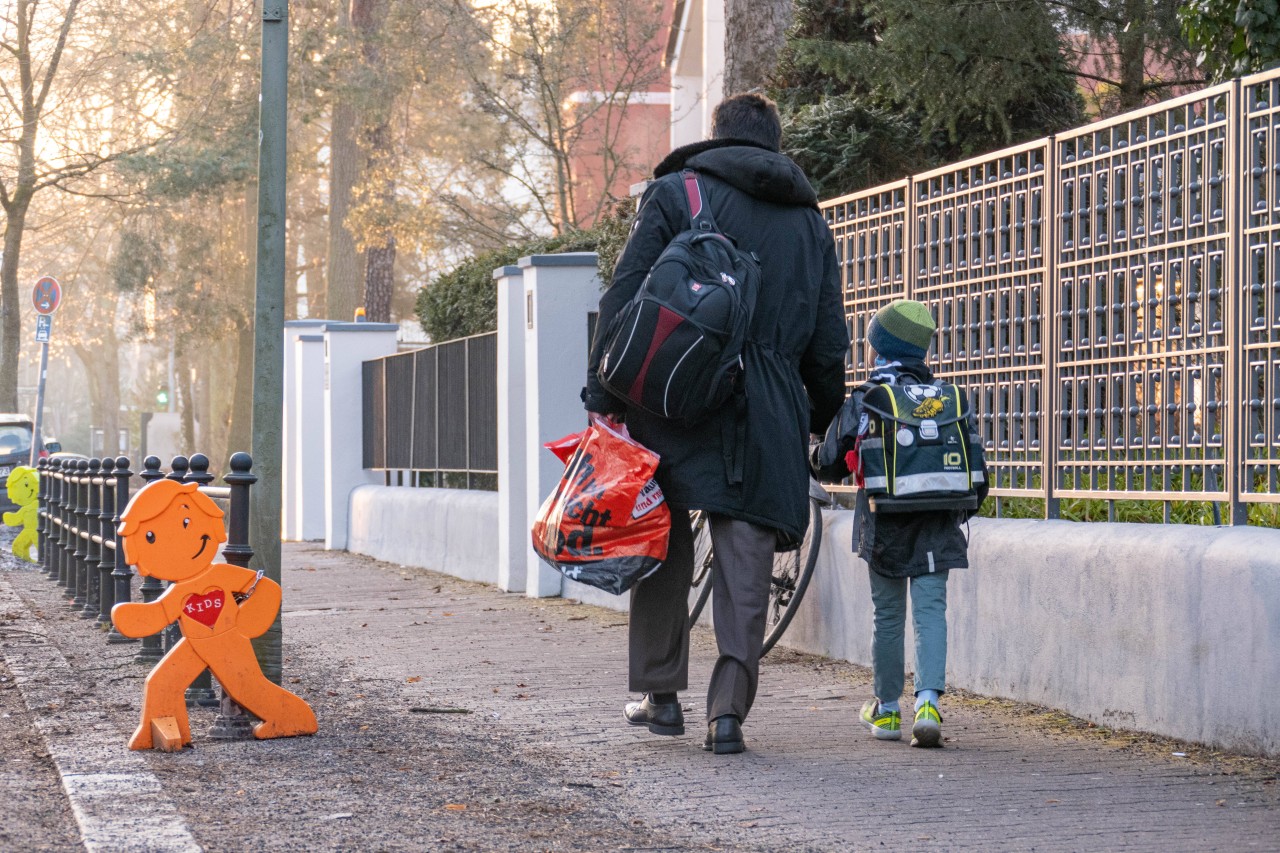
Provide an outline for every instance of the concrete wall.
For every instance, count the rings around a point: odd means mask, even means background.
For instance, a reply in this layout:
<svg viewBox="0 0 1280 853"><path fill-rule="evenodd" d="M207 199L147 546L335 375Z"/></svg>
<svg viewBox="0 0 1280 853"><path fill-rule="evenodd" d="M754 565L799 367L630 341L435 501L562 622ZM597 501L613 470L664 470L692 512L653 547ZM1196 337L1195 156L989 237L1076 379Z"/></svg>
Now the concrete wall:
<svg viewBox="0 0 1280 853"><path fill-rule="evenodd" d="M420 567L468 580L497 585L498 580L498 548L494 533L498 523L498 492L363 485L351 492L348 550L400 565Z"/></svg>
<svg viewBox="0 0 1280 853"><path fill-rule="evenodd" d="M1280 756L1280 704L1273 699L1280 676L1280 530L976 519L971 524L971 569L954 571L949 590L949 685L982 694L1042 704L1109 726L1147 731L1247 753ZM455 491L361 487L352 499L352 550L496 584L497 553L490 534L497 517L497 496ZM872 614L865 564L852 554L852 511L829 511L824 514L824 540L814 578L782 645L869 666ZM623 611L629 596L614 596L565 580L563 595ZM908 662L913 639L908 625Z"/></svg>

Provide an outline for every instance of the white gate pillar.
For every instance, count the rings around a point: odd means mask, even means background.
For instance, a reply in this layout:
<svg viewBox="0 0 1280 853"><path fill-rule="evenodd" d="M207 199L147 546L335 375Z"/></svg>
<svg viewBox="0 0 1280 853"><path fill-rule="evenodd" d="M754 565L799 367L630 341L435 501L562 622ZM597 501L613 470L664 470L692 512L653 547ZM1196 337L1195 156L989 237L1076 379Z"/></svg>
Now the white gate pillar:
<svg viewBox="0 0 1280 853"><path fill-rule="evenodd" d="M505 591L524 592L529 569L529 546L531 518L527 513L526 434L526 379L525 358L526 302L522 269L517 266L505 266L493 271L497 292L497 359L498 479L499 499L498 586Z"/></svg>
<svg viewBox="0 0 1280 853"><path fill-rule="evenodd" d="M545 442L582 430L588 421L579 395L584 383L589 346L587 316L597 307L600 293L596 254L589 252L524 257L518 262L523 275L525 351L525 415L526 513L530 525L544 499L553 491L564 470L563 464L542 446ZM524 537L527 569L525 592L530 597L560 596L562 590L561 575L539 560L526 533Z"/></svg>
<svg viewBox="0 0 1280 853"><path fill-rule="evenodd" d="M359 485L383 482L381 473L363 469L363 362L395 353L398 325L390 323L351 322L347 323L329 323L324 326L325 383L324 390L325 546L329 550L343 550L347 547L350 494Z"/></svg>

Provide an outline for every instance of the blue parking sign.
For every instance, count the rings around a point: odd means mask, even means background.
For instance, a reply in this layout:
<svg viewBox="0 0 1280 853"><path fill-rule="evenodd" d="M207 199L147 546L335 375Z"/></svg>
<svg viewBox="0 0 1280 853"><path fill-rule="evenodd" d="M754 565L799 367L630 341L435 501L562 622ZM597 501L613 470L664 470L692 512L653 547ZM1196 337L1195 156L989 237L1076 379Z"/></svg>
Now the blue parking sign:
<svg viewBox="0 0 1280 853"><path fill-rule="evenodd" d="M37 319L35 341L46 343L50 341L52 324L52 315L48 314L37 314L36 321Z"/></svg>

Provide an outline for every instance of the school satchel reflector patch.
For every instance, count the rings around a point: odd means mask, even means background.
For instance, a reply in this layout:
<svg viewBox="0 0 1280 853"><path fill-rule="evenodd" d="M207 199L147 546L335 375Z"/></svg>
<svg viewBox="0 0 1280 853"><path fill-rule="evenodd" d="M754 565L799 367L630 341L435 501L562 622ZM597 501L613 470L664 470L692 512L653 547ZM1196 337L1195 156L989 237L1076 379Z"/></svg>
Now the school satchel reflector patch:
<svg viewBox="0 0 1280 853"><path fill-rule="evenodd" d="M938 382L934 384L893 385L886 383L871 385L861 402L868 417L858 439L858 451L869 499L877 512L959 509L977 509L977 485L985 481L985 467L980 440L970 432L970 413L966 392L954 385Z"/></svg>
<svg viewBox="0 0 1280 853"><path fill-rule="evenodd" d="M623 427L594 416L588 430L544 445L567 464L556 490L541 506L532 528L532 545L539 556L570 579L619 595L660 567L666 558L671 521L670 511L653 476L659 457L630 438Z"/></svg>

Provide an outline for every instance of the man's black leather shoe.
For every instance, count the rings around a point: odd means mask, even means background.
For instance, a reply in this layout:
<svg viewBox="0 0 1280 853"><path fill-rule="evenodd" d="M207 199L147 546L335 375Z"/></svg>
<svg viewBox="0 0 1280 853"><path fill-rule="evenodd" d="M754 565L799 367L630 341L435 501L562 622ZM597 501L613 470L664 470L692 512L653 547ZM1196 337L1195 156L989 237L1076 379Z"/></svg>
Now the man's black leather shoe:
<svg viewBox="0 0 1280 853"><path fill-rule="evenodd" d="M736 716L730 715L725 715L712 720L708 725L708 732L702 748L715 754L730 754L742 752L745 748L740 722Z"/></svg>
<svg viewBox="0 0 1280 853"><path fill-rule="evenodd" d="M624 715L628 723L634 726L647 726L650 732L658 735L679 736L685 733L682 707L678 701L666 703L653 703L651 694L646 694L640 702L629 703L625 706Z"/></svg>

